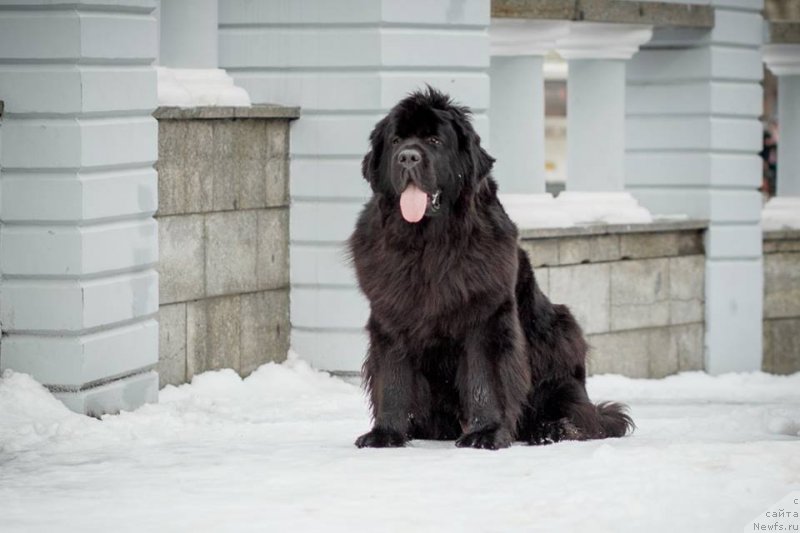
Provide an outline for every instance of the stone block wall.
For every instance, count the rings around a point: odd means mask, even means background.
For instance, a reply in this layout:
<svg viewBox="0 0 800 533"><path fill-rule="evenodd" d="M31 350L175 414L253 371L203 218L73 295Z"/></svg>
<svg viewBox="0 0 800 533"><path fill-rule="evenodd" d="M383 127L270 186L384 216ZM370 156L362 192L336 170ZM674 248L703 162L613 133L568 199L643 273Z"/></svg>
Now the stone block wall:
<svg viewBox="0 0 800 533"><path fill-rule="evenodd" d="M764 347L763 370L770 373L788 374L800 371L800 230L765 231L763 244L764 262L764 305L763 338Z"/></svg>
<svg viewBox="0 0 800 533"><path fill-rule="evenodd" d="M593 226L558 229L523 230L521 244L531 259L539 285L553 302L568 304L587 336L591 347L588 369L593 374L616 373L639 378L657 378L678 372L704 369L704 286L705 264L703 241L704 222L669 222L644 225L625 225Z"/></svg>
<svg viewBox="0 0 800 533"><path fill-rule="evenodd" d="M289 345L289 208L288 179L289 121L297 116L297 109L274 106L258 106L251 108L160 108L155 115L159 123L159 208L156 216L159 223L160 350L158 369L161 386L189 381L197 373L220 368L235 368L243 377L265 362L284 360Z"/></svg>

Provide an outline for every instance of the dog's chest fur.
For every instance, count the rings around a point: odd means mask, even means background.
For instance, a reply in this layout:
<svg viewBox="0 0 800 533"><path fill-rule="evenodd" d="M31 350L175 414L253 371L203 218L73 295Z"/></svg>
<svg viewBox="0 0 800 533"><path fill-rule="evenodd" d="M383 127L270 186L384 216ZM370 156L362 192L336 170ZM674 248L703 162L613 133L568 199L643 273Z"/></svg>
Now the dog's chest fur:
<svg viewBox="0 0 800 533"><path fill-rule="evenodd" d="M500 205L490 206L463 216L427 220L415 225L406 223L395 212L382 216L376 203L366 208L350 242L359 283L370 302L373 317L380 321L383 327L418 338L423 337L462 336L466 324L475 323L486 318L502 303L513 298L517 267L515 231L508 232L509 223Z"/></svg>

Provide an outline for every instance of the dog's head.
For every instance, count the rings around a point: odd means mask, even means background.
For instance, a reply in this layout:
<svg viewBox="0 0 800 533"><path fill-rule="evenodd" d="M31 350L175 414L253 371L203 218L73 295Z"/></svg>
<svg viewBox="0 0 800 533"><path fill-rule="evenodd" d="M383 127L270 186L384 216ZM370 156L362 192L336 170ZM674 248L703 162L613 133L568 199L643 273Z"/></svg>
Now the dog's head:
<svg viewBox="0 0 800 533"><path fill-rule="evenodd" d="M489 176L494 159L480 146L480 139L470 123L470 109L454 104L448 96L428 86L427 90L414 92L397 104L374 128L370 136L371 148L362 161L362 173L374 192L382 195L399 207L406 222L415 223L427 216L445 215L451 212L454 205L465 195L474 194L480 182Z"/></svg>

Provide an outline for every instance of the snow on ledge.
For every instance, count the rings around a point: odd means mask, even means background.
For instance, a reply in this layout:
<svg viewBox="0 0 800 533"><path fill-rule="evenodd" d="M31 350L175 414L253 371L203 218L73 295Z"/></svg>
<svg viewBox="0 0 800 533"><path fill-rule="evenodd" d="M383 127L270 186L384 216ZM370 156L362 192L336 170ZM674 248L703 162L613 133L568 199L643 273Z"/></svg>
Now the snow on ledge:
<svg viewBox="0 0 800 533"><path fill-rule="evenodd" d="M569 212L562 210L552 195L548 193L541 194L499 194L498 196L509 217L521 228L562 227L569 227L575 224L573 218Z"/></svg>
<svg viewBox="0 0 800 533"><path fill-rule="evenodd" d="M769 200L764 207L762 214L762 226L763 230L768 231L786 229L800 229L800 196L791 196L789 197L774 197Z"/></svg>
<svg viewBox="0 0 800 533"><path fill-rule="evenodd" d="M234 81L223 69L175 69L163 67L156 67L158 79L158 106L192 107L209 106L229 106L250 107L251 103L249 95L243 88L235 86Z"/></svg>
<svg viewBox="0 0 800 533"><path fill-rule="evenodd" d="M624 223L649 223L653 221L653 217L647 209L639 205L637 200L628 192L579 192L563 191L557 198L557 202L564 209L570 212L574 220L578 223L595 223L599 222L615 224Z"/></svg>
<svg viewBox="0 0 800 533"><path fill-rule="evenodd" d="M569 227L581 224L644 224L653 222L653 216L647 209L639 205L636 199L629 192L582 192L564 191L554 198L549 194L500 194L499 197L511 219L522 229L553 227Z"/></svg>

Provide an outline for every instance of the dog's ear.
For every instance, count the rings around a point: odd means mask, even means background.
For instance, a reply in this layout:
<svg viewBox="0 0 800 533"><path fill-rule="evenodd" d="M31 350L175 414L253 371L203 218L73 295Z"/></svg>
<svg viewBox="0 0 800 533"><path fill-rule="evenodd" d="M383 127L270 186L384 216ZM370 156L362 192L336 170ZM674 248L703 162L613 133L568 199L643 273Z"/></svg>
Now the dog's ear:
<svg viewBox="0 0 800 533"><path fill-rule="evenodd" d="M495 159L488 154L480 145L480 136L475 132L471 130L470 141L470 151L473 161L473 167L475 170L475 176L477 181L481 181L489 176L493 166Z"/></svg>
<svg viewBox="0 0 800 533"><path fill-rule="evenodd" d="M377 190L380 162L381 155L384 149L385 135L385 131L387 119L385 118L377 123L370 134L369 139L371 147L362 160L362 176L370 185L373 191Z"/></svg>
<svg viewBox="0 0 800 533"><path fill-rule="evenodd" d="M370 185L374 189L374 179L375 173L373 167L373 151L370 149L366 154L362 160L361 166L362 176Z"/></svg>
<svg viewBox="0 0 800 533"><path fill-rule="evenodd" d="M488 177L495 161L480 145L480 137L473 128L469 117L471 113L468 109L463 107L454 106L451 108L453 115L453 121L459 140L459 148L469 154L472 168L472 177L476 183Z"/></svg>

